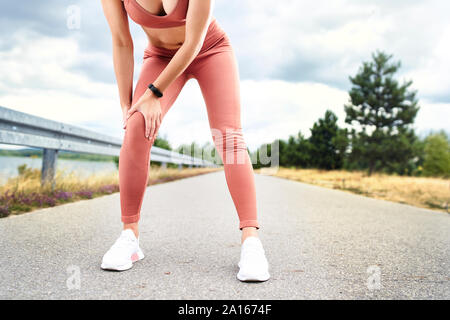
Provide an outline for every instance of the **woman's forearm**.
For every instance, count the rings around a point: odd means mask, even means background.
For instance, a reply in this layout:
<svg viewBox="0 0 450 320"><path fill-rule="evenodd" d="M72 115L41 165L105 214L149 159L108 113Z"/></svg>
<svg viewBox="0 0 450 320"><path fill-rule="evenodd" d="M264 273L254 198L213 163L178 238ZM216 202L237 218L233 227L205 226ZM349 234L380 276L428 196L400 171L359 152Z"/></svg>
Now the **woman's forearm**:
<svg viewBox="0 0 450 320"><path fill-rule="evenodd" d="M183 73L199 52L201 48L200 44L196 43L184 43L178 50L172 58L168 64L153 83L160 91L164 92L177 77Z"/></svg>
<svg viewBox="0 0 450 320"><path fill-rule="evenodd" d="M133 90L133 76L134 66L133 45L123 45L113 44L113 56L114 68L119 92L120 102L122 108L131 106Z"/></svg>

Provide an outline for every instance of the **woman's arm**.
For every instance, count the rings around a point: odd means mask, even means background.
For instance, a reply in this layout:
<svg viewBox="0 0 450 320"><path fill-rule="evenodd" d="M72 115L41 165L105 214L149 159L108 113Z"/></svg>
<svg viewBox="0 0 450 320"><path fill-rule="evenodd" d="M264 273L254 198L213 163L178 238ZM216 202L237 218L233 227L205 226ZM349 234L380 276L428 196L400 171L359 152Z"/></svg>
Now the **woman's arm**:
<svg viewBox="0 0 450 320"><path fill-rule="evenodd" d="M124 118L124 129L125 127L126 113L131 106L133 85L133 71L134 67L133 44L129 28L127 14L123 6L123 2L120 0L102 0L103 10L111 31L112 37L113 60L115 73L118 86L120 101Z"/></svg>
<svg viewBox="0 0 450 320"><path fill-rule="evenodd" d="M153 83L162 93L189 65L198 54L202 46L207 32L209 19L212 11L212 0L190 0L186 20L186 29L185 40L183 44L172 58L170 62Z"/></svg>

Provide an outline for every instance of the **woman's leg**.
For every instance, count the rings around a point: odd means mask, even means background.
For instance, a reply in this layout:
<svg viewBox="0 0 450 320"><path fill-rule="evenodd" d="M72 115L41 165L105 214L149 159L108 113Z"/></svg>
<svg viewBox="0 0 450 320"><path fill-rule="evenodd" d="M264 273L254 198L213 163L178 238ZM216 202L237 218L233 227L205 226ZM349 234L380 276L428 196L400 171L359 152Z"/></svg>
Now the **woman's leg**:
<svg viewBox="0 0 450 320"><path fill-rule="evenodd" d="M234 50L222 52L217 52L196 60L191 70L200 85L207 107L209 121L216 148L223 161L226 180L240 220L239 227L242 231L242 242L240 259L238 264L239 268L237 278L242 281L265 281L270 278L269 267L262 244L257 235L258 228L254 173L244 140L242 132L240 114L240 88L238 67L234 52Z"/></svg>
<svg viewBox="0 0 450 320"><path fill-rule="evenodd" d="M122 215L121 219L124 224L124 229L132 229L138 237L137 224L139 220L141 207L145 190L147 186L150 160L150 151L154 141L145 138L145 123L143 114L139 112L134 112L128 120L123 142L120 152L119 163L119 180L121 211ZM142 68L139 79L134 92L132 106L140 98L147 88L148 84L152 83L158 76L170 61L155 55L151 55L145 59ZM166 90L161 100L162 118L163 118L176 99L187 80L186 74L182 74Z"/></svg>
<svg viewBox="0 0 450 320"><path fill-rule="evenodd" d="M207 108L209 121L215 145L224 165L226 181L240 220L239 228L243 230L243 241L248 236L252 235L256 236L256 231L259 227L257 219L257 213L254 175L252 166L242 132L240 109L240 94L239 73L234 51L228 51L215 53L195 60L190 71L197 80L201 89Z"/></svg>

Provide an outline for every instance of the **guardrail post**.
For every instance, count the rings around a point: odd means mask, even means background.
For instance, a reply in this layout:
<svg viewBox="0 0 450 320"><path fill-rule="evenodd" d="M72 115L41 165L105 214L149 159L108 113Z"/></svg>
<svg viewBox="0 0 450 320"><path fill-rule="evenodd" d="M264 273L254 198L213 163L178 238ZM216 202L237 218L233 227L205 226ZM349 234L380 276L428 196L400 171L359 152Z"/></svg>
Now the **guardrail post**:
<svg viewBox="0 0 450 320"><path fill-rule="evenodd" d="M53 190L55 186L54 176L55 176L56 169L56 165L58 150L54 149L44 149L43 152L42 164L41 177L41 186L43 186L50 181L51 185L51 189Z"/></svg>
<svg viewBox="0 0 450 320"><path fill-rule="evenodd" d="M166 170L167 168L167 162L162 162L161 164L161 168L162 170Z"/></svg>
<svg viewBox="0 0 450 320"><path fill-rule="evenodd" d="M178 166L178 170L181 170L183 167L181 163L179 163Z"/></svg>

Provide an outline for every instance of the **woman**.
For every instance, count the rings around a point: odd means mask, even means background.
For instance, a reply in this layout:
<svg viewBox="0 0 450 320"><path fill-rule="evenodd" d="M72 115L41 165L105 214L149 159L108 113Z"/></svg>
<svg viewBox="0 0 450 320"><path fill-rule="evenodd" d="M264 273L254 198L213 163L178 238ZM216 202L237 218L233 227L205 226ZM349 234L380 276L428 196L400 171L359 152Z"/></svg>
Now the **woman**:
<svg viewBox="0 0 450 320"><path fill-rule="evenodd" d="M195 78L199 84L207 109L210 126L216 148L223 162L227 184L240 220L239 227L242 232L238 279L242 281L264 281L269 279L268 265L262 245L257 234L258 224L253 170L242 134L240 115L239 75L234 53L228 37L212 15L213 0L102 0L102 6L112 34L114 68L122 107L125 133L119 160L119 179L122 220L124 228L120 236L103 258L101 268L111 270L126 270L145 256L139 246L138 224L142 202L147 183L151 149L164 116L173 104L187 80ZM128 25L128 16L143 28L148 37L149 43L144 53L144 61L138 82L133 94L133 44Z"/></svg>

